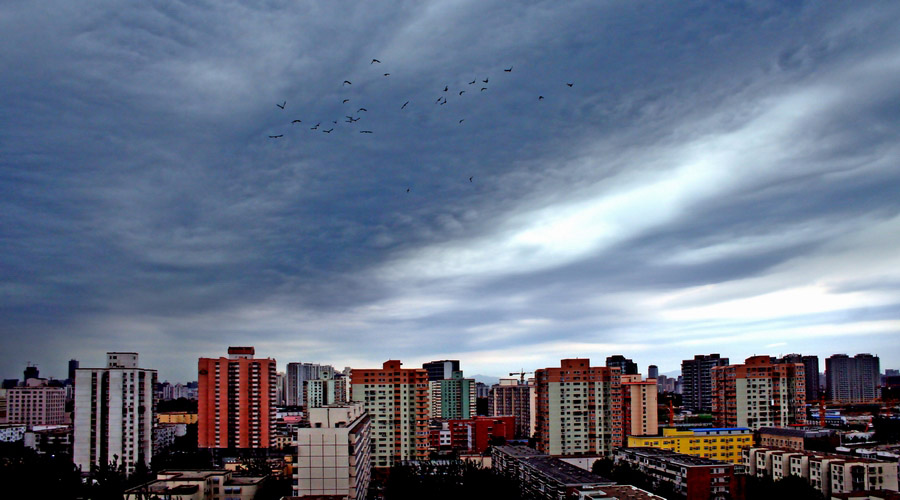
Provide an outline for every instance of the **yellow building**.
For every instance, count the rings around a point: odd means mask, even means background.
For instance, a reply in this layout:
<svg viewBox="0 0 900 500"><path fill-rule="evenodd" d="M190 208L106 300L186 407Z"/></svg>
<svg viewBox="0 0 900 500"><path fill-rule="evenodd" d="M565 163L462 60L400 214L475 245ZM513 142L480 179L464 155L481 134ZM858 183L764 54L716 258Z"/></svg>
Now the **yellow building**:
<svg viewBox="0 0 900 500"><path fill-rule="evenodd" d="M673 428L663 428L663 436L628 436L628 447L650 447L674 451L678 453L734 463L741 463L741 448L753 446L753 432L748 428L699 428L687 430L680 430Z"/></svg>
<svg viewBox="0 0 900 500"><path fill-rule="evenodd" d="M180 412L165 412L157 414L157 422L161 424L165 423L178 424L196 424L198 421L198 413Z"/></svg>

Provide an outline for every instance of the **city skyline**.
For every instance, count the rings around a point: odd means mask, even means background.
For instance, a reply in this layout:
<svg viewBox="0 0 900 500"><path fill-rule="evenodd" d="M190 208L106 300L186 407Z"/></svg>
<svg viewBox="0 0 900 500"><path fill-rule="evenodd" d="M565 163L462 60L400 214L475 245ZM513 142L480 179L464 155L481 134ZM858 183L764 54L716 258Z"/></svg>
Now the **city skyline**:
<svg viewBox="0 0 900 500"><path fill-rule="evenodd" d="M761 4L571 2L566 4L483 2L356 5L275 2L262 9L233 4L105 6L51 1L0 6L4 70L0 79L0 244L0 375L18 378L28 361L63 379L69 358L100 368L106 351L139 352L142 365L159 371L159 380L196 381L197 361L231 346L254 345L259 357L275 357L280 371L296 360L366 369L396 358L412 369L432 360L459 359L467 377L556 366L564 358L589 358L595 366L617 353L670 374L695 355L717 353L739 364L752 355L798 353L820 357L869 353L880 357L882 369L900 367L900 169L896 165L900 91L900 6L892 2Z"/></svg>

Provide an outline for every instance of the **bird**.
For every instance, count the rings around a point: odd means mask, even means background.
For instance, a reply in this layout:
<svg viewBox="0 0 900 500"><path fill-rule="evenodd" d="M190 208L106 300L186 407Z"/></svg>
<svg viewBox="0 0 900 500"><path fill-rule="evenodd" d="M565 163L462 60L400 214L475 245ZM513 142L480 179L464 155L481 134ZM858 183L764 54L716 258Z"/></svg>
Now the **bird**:
<svg viewBox="0 0 900 500"><path fill-rule="evenodd" d="M569 87L573 87L574 83L567 83L565 84Z"/></svg>
<svg viewBox="0 0 900 500"><path fill-rule="evenodd" d="M448 86L445 86L444 91L445 92L449 91L448 90Z"/></svg>
<svg viewBox="0 0 900 500"><path fill-rule="evenodd" d="M446 97L445 99L444 97L443 102L440 103L440 105L443 105L447 103Z"/></svg>
<svg viewBox="0 0 900 500"><path fill-rule="evenodd" d="M504 69L504 72L511 72L513 68L512 66L509 68Z"/></svg>
<svg viewBox="0 0 900 500"><path fill-rule="evenodd" d="M460 119L458 123L460 124L464 122L465 119Z"/></svg>
<svg viewBox="0 0 900 500"><path fill-rule="evenodd" d="M470 85L476 83L477 79L477 78L475 79L471 82L469 82Z"/></svg>
<svg viewBox="0 0 900 500"><path fill-rule="evenodd" d="M331 133L333 130L333 128L325 130L321 131L324 133Z"/></svg>
<svg viewBox="0 0 900 500"><path fill-rule="evenodd" d="M365 111L367 112L367 109L363 108L358 108L360 109L356 112Z"/></svg>
<svg viewBox="0 0 900 500"><path fill-rule="evenodd" d="M344 103L346 103L350 101L350 99L345 99L341 102Z"/></svg>
<svg viewBox="0 0 900 500"><path fill-rule="evenodd" d="M311 130L317 130L320 124L321 123L317 123L314 127L311 127Z"/></svg>
<svg viewBox="0 0 900 500"><path fill-rule="evenodd" d="M301 123L302 121L298 119L296 119L292 121L292 125L294 123Z"/></svg>
<svg viewBox="0 0 900 500"><path fill-rule="evenodd" d="M436 101L435 103L440 103L442 101L443 97L439 97Z"/></svg>
<svg viewBox="0 0 900 500"><path fill-rule="evenodd" d="M383 77L384 76L386 77L391 75L390 74L390 73L384 73Z"/></svg>
<svg viewBox="0 0 900 500"><path fill-rule="evenodd" d="M410 192L410 188L407 188L406 191L408 194Z"/></svg>
<svg viewBox="0 0 900 500"><path fill-rule="evenodd" d="M466 92L464 91L460 91L459 94L460 96Z"/></svg>
<svg viewBox="0 0 900 500"><path fill-rule="evenodd" d="M405 108L408 105L409 101L407 101L401 106L401 110Z"/></svg>
<svg viewBox="0 0 900 500"><path fill-rule="evenodd" d="M333 124L336 124L337 122L337 120L335 120L334 119Z"/></svg>
<svg viewBox="0 0 900 500"><path fill-rule="evenodd" d="M283 134L279 135L269 135L268 137L272 139L280 138L283 137Z"/></svg>
<svg viewBox="0 0 900 500"><path fill-rule="evenodd" d="M488 89L486 87L482 87L480 90L483 91Z"/></svg>
<svg viewBox="0 0 900 500"><path fill-rule="evenodd" d="M286 105L286 101L285 101L281 104L277 104L276 102L276 106L282 109L284 109Z"/></svg>
<svg viewBox="0 0 900 500"><path fill-rule="evenodd" d="M544 96L540 96L539 95L538 100L543 100L544 98Z"/></svg>
<svg viewBox="0 0 900 500"><path fill-rule="evenodd" d="M360 131L360 133L370 134L374 133L372 131L368 130L362 130L364 131Z"/></svg>
<svg viewBox="0 0 900 500"><path fill-rule="evenodd" d="M370 65L376 63L381 63L381 61L377 59L375 59L373 58L370 64Z"/></svg>
<svg viewBox="0 0 900 500"><path fill-rule="evenodd" d="M470 176L469 179L470 182L473 182L473 176Z"/></svg>
<svg viewBox="0 0 900 500"><path fill-rule="evenodd" d="M487 78L483 80L483 83L488 83L488 80L490 79Z"/></svg>
<svg viewBox="0 0 900 500"><path fill-rule="evenodd" d="M351 84L352 86L352 82L348 81L349 80L344 80L342 86L344 85Z"/></svg>

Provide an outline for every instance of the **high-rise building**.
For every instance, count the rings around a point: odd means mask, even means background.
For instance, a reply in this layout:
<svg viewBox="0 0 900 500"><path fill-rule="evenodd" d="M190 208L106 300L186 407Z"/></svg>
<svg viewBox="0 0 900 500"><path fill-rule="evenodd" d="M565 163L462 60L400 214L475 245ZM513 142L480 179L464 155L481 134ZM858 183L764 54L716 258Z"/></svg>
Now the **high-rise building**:
<svg viewBox="0 0 900 500"><path fill-rule="evenodd" d="M7 422L24 424L32 426L37 425L56 425L65 424L65 389L60 387L51 387L44 383L14 388L7 390ZM33 378L30 382L37 382Z"/></svg>
<svg viewBox="0 0 900 500"><path fill-rule="evenodd" d="M324 371L319 379L315 380L309 380L307 383L307 393L306 398L307 404L307 408L315 408L342 403L346 403L346 389L347 379L341 374L336 375L331 371Z"/></svg>
<svg viewBox="0 0 900 500"><path fill-rule="evenodd" d="M200 358L198 364L198 447L203 448L269 448L274 434L276 383L276 361L271 358L254 358L255 351L254 347L228 347L228 357L210 358Z"/></svg>
<svg viewBox="0 0 900 500"><path fill-rule="evenodd" d="M778 361L780 363L790 363L788 364L801 363L804 365L805 384L806 401L816 401L820 398L819 376L819 368L818 357L814 355L802 356L799 354L789 354L781 357Z"/></svg>
<svg viewBox="0 0 900 500"><path fill-rule="evenodd" d="M637 436L656 435L658 431L658 413L657 409L658 401L657 385L655 379L640 380L641 375L621 375L623 426L624 436Z"/></svg>
<svg viewBox="0 0 900 500"><path fill-rule="evenodd" d="M451 378L431 381L429 383L430 387L431 417L437 419L469 419L476 416L476 399L475 380L463 378L463 371L453 371Z"/></svg>
<svg viewBox="0 0 900 500"><path fill-rule="evenodd" d="M453 377L453 372L460 371L460 364L459 360L441 360L422 364L424 368L428 373L429 382L438 380L449 379Z"/></svg>
<svg viewBox="0 0 900 500"><path fill-rule="evenodd" d="M75 377L75 372L79 367L79 361L75 359L70 359L68 362L68 379L69 383L74 383Z"/></svg>
<svg viewBox="0 0 900 500"><path fill-rule="evenodd" d="M276 406L286 406L286 392L287 380L285 372L276 372L276 397L275 402Z"/></svg>
<svg viewBox="0 0 900 500"><path fill-rule="evenodd" d="M534 414L532 404L532 395L535 389L535 385L522 383L517 379L500 379L499 383L492 386L490 390L488 402L488 413L492 416L515 416L515 437L519 439L526 439L531 437L534 431Z"/></svg>
<svg viewBox="0 0 900 500"><path fill-rule="evenodd" d="M617 367L621 370L621 375L633 375L638 373L637 364L630 359L622 355L614 355L606 358L606 367L610 368Z"/></svg>
<svg viewBox="0 0 900 500"><path fill-rule="evenodd" d="M371 475L371 421L361 403L308 408L310 427L297 429L297 461L293 469L294 486L293 497L312 498L341 498L349 500L365 500Z"/></svg>
<svg viewBox="0 0 900 500"><path fill-rule="evenodd" d="M107 354L107 368L80 368L75 371L75 396L73 462L84 471L90 471L92 466L109 463L116 455L125 468L126 474L131 474L139 462L149 466L153 453L153 427L155 420L154 388L157 378L157 370L138 368L138 353L122 353L112 352Z"/></svg>
<svg viewBox="0 0 900 500"><path fill-rule="evenodd" d="M536 386L536 435L538 448L541 452L552 455L610 455L614 448L623 445L623 415L619 367L590 367L590 359L563 359L559 368L554 367L537 370L535 374Z"/></svg>
<svg viewBox="0 0 900 500"><path fill-rule="evenodd" d="M653 379L657 379L659 375L657 365L649 365L648 368L648 373L647 378Z"/></svg>
<svg viewBox="0 0 900 500"><path fill-rule="evenodd" d="M682 360L682 366L683 386L682 390L683 398L683 406L691 411L707 413L712 412L712 396L713 390L711 374L711 368L718 366L725 366L729 364L728 358L721 358L719 354L712 354L708 355L695 355L694 360Z"/></svg>
<svg viewBox="0 0 900 500"><path fill-rule="evenodd" d="M770 356L754 356L746 359L745 364L712 367L711 371L713 382L712 411L717 427L747 427L754 430L764 427L784 427L805 423L805 368L803 364L775 363Z"/></svg>
<svg viewBox="0 0 900 500"><path fill-rule="evenodd" d="M322 365L314 363L307 363L296 362L287 364L287 392L285 397L287 406L307 406L306 397L309 380L318 380L325 374L334 375L334 368L330 365Z"/></svg>
<svg viewBox="0 0 900 500"><path fill-rule="evenodd" d="M362 402L372 421L373 467L380 468L388 468L405 460L423 460L427 458L428 450L428 426L430 414L428 376L427 371L423 369L402 369L400 360L389 360L384 363L382 369L353 369L351 376L351 393L353 402Z"/></svg>
<svg viewBox="0 0 900 500"><path fill-rule="evenodd" d="M35 365L28 364L25 369L23 373L23 377L24 383L27 383L29 379L35 379L39 378L39 368Z"/></svg>
<svg viewBox="0 0 900 500"><path fill-rule="evenodd" d="M880 396L877 389L880 381L880 362L878 357L870 354L858 354L851 358L844 354L836 354L826 359L826 366L825 371L828 399L835 402L860 402L874 400Z"/></svg>

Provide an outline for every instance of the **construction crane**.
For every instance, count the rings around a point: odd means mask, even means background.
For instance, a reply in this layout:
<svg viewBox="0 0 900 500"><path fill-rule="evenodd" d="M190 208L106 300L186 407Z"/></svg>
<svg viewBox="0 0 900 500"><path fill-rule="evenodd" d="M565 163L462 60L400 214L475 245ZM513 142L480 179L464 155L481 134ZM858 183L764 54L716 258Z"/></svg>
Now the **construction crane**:
<svg viewBox="0 0 900 500"><path fill-rule="evenodd" d="M525 372L523 367L519 372L513 372L509 373L510 376L517 375L521 376L520 377L520 385L524 385L525 379L525 375L528 374L534 374L534 372Z"/></svg>

